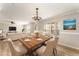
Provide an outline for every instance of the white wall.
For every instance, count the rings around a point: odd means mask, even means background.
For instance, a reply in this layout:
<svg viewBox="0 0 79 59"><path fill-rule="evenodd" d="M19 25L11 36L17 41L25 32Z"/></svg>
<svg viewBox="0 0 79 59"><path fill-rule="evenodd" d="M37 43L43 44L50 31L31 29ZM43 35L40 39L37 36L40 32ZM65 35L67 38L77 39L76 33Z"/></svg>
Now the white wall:
<svg viewBox="0 0 79 59"><path fill-rule="evenodd" d="M79 14L78 10L74 10L76 11L70 11L57 16L50 18L46 19L48 20L44 20L40 23L43 24L39 26L41 26L41 31L42 31L44 27L42 26L46 23L53 22L57 22L58 24L59 33L60 35L59 34L60 39L59 40L59 44L64 44L62 45L68 46L74 48L79 49ZM72 31L68 30L63 30L63 20L65 20L66 19L76 19L77 21L77 29Z"/></svg>
<svg viewBox="0 0 79 59"><path fill-rule="evenodd" d="M13 26L17 27L17 31L16 29L17 32L22 32L22 30L23 26L21 25L15 25L17 24L13 25L12 25L8 23L0 23L0 29L2 29L4 33L5 32L9 32L9 26Z"/></svg>
<svg viewBox="0 0 79 59"><path fill-rule="evenodd" d="M58 22L59 24L60 36L60 38L59 43L62 44L63 44L70 47L74 48L79 49L79 15L78 17L79 13L75 13L68 15L60 18L59 20L62 20ZM76 19L76 23L77 21L76 26L76 30L63 30L63 20L65 20L66 19Z"/></svg>

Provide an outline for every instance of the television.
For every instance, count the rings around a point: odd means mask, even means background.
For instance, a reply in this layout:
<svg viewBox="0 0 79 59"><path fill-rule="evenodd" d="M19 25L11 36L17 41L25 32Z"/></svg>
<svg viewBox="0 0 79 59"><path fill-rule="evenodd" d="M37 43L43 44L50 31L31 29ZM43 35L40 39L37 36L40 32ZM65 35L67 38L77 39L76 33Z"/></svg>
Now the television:
<svg viewBox="0 0 79 59"><path fill-rule="evenodd" d="M9 31L16 31L16 27L9 27Z"/></svg>

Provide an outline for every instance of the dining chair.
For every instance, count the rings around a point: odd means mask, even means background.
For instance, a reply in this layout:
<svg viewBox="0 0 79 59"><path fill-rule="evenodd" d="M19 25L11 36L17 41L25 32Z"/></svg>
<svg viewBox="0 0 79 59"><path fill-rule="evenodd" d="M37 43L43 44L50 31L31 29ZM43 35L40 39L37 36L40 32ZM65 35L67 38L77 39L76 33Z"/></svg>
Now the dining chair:
<svg viewBox="0 0 79 59"><path fill-rule="evenodd" d="M25 33L21 33L20 35L19 33L20 39L22 38L26 38L27 36L27 34Z"/></svg>
<svg viewBox="0 0 79 59"><path fill-rule="evenodd" d="M20 36L17 34L9 34L8 33L7 38L11 38L11 40L15 40L19 39Z"/></svg>
<svg viewBox="0 0 79 59"><path fill-rule="evenodd" d="M12 56L21 56L26 54L27 53L27 49L25 48L24 47L24 46L19 45L21 46L14 45L14 44L10 38L8 41L8 45L9 44ZM18 43L17 42L17 44L18 44Z"/></svg>
<svg viewBox="0 0 79 59"><path fill-rule="evenodd" d="M8 33L7 38L11 38L13 40L21 39L22 38L26 38L27 36L27 34L25 33L15 33L17 34L13 33L13 34Z"/></svg>
<svg viewBox="0 0 79 59"><path fill-rule="evenodd" d="M50 37L48 41L45 42L45 46L47 43L47 42L54 41L55 40L55 36L51 37Z"/></svg>
<svg viewBox="0 0 79 59"><path fill-rule="evenodd" d="M57 49L58 41L59 37L55 37L53 48L54 57L56 54L57 56Z"/></svg>
<svg viewBox="0 0 79 59"><path fill-rule="evenodd" d="M54 38L56 39L53 41L48 41L46 46L43 46L38 49L35 51L36 55L43 56L51 56L55 55L53 56L57 55L57 49L56 49L58 38Z"/></svg>

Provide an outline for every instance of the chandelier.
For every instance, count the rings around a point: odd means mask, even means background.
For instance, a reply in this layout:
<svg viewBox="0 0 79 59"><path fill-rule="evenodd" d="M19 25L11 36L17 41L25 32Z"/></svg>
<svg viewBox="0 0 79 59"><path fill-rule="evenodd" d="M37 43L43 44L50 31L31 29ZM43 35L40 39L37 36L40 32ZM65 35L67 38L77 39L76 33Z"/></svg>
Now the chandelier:
<svg viewBox="0 0 79 59"><path fill-rule="evenodd" d="M35 21L38 21L42 18L38 16L38 12L39 8L36 8L36 13L34 17L33 15L32 19Z"/></svg>
<svg viewBox="0 0 79 59"><path fill-rule="evenodd" d="M11 21L11 24L15 24L15 22L13 21Z"/></svg>

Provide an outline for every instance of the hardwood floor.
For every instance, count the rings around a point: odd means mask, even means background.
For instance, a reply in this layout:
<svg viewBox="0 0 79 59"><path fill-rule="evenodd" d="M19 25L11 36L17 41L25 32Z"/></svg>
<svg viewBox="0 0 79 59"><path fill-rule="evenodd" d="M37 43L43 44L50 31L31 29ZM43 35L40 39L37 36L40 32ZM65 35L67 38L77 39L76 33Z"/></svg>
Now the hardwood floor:
<svg viewBox="0 0 79 59"><path fill-rule="evenodd" d="M57 48L57 56L79 56L79 51L76 50L71 48L60 45L58 45ZM7 42L0 41L0 56L11 56L11 53L10 48Z"/></svg>
<svg viewBox="0 0 79 59"><path fill-rule="evenodd" d="M79 50L78 50L68 47L62 45L58 45L57 49L58 51L58 55L61 56L79 56Z"/></svg>
<svg viewBox="0 0 79 59"><path fill-rule="evenodd" d="M0 42L0 56L10 56L11 54L10 48L7 42L1 41Z"/></svg>

